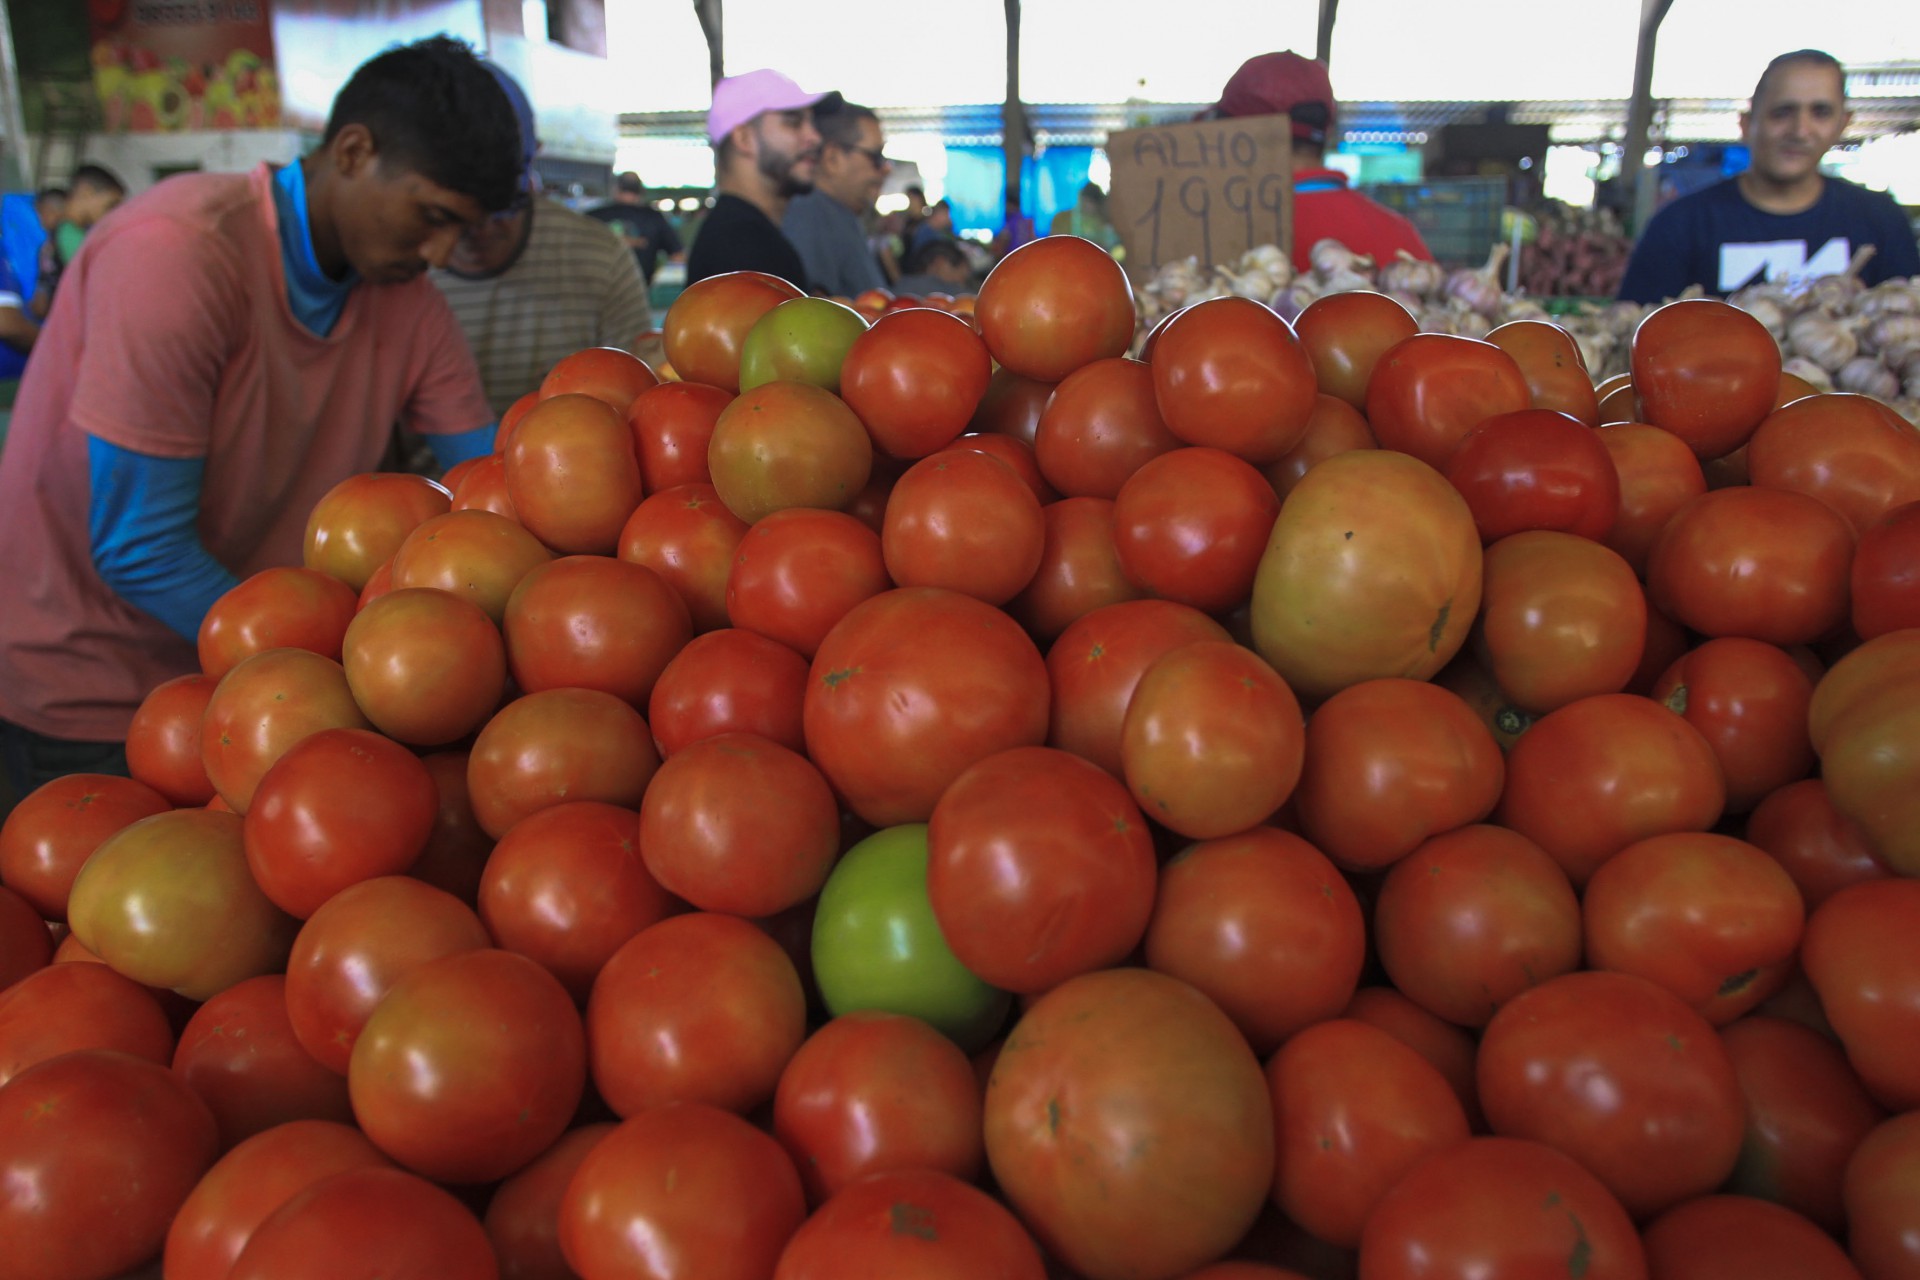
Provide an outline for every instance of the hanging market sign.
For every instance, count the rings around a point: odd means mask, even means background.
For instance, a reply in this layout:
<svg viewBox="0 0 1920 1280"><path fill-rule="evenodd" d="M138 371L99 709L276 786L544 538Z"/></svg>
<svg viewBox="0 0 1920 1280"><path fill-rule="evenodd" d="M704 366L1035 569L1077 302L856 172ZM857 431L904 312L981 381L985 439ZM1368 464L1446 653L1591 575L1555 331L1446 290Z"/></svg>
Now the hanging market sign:
<svg viewBox="0 0 1920 1280"><path fill-rule="evenodd" d="M281 109L268 0L90 0L91 56L95 88L108 132L157 133L210 129L274 128L280 124Z"/></svg>
<svg viewBox="0 0 1920 1280"><path fill-rule="evenodd" d="M1111 171L1110 207L1113 224L1125 243L1129 268L1148 268L1192 256L1204 266L1229 261L1256 245L1275 244L1290 252L1292 235L1291 122L1285 115L1218 120L1110 133L1106 148Z"/></svg>

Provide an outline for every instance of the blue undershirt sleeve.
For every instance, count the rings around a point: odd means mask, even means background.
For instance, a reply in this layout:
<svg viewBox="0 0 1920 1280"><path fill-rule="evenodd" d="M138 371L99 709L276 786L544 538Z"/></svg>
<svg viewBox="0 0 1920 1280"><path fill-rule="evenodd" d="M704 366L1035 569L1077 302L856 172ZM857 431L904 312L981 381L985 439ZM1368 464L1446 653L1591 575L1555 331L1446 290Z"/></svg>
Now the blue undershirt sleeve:
<svg viewBox="0 0 1920 1280"><path fill-rule="evenodd" d="M439 434L427 434L422 437L443 469L449 469L462 462L493 453L493 442L497 429L497 422L462 432Z"/></svg>
<svg viewBox="0 0 1920 1280"><path fill-rule="evenodd" d="M96 437L89 437L90 497L89 524L92 559L103 581L127 602L159 619L190 642L196 640L202 620L213 604L239 581L206 550L199 537L197 523L205 464L202 458L159 458L130 451Z"/></svg>

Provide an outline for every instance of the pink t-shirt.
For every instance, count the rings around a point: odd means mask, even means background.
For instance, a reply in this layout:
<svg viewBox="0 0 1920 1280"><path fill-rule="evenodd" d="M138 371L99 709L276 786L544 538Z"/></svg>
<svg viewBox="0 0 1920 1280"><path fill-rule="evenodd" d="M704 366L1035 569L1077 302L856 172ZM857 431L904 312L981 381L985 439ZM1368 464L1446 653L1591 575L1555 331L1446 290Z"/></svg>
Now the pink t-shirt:
<svg viewBox="0 0 1920 1280"><path fill-rule="evenodd" d="M307 513L335 483L378 465L396 420L428 434L468 431L492 420L472 357L443 299L424 277L403 284L354 287L331 336L318 338L295 320L287 300L269 166L248 175L183 175L161 183L99 224L69 267L23 380L0 463L0 590L0 717L41 733L78 740L124 739L132 713L154 684L198 668L194 645L116 595L93 569L89 535L88 435L155 457L207 459L198 530L209 553L242 579L268 566L300 564Z"/></svg>

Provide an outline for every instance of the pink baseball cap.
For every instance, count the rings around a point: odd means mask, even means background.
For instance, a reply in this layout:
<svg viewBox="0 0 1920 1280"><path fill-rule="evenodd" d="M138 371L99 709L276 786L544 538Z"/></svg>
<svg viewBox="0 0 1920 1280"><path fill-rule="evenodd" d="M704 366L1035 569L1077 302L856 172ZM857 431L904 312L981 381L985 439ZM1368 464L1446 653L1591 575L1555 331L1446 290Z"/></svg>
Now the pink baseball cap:
<svg viewBox="0 0 1920 1280"><path fill-rule="evenodd" d="M708 115L708 133L710 142L717 144L735 128L768 111L790 111L811 107L827 98L837 96L831 93L807 93L793 80L776 71L764 68L721 79L714 87L712 106Z"/></svg>

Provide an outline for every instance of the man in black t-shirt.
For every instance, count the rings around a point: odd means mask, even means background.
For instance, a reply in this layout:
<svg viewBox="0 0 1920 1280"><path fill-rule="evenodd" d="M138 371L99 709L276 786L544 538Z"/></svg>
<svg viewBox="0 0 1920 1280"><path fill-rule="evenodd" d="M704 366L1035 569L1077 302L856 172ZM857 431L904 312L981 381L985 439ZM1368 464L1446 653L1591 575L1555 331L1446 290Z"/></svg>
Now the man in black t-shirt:
<svg viewBox="0 0 1920 1280"><path fill-rule="evenodd" d="M671 261L680 259L684 251L679 236L664 214L643 200L644 187L637 173L625 172L617 175L612 201L586 211L587 215L613 226L633 253L643 279L650 285L663 252Z"/></svg>
<svg viewBox="0 0 1920 1280"><path fill-rule="evenodd" d="M762 69L721 80L715 87L707 128L716 156L716 199L689 251L687 283L735 270L757 270L785 278L804 290L811 287L799 254L779 228L790 198L811 189L822 140L812 121L812 107L833 95L805 93L794 81L772 70Z"/></svg>
<svg viewBox="0 0 1920 1280"><path fill-rule="evenodd" d="M1845 104L1843 68L1832 56L1816 50L1800 50L1777 57L1768 65L1740 122L1752 162L1748 171L1670 204L1650 220L1634 250L1618 294L1624 301L1661 302L1696 284L1721 296L1763 280L1787 283L1845 271L1854 253L1867 244L1876 249L1860 275L1867 284L1920 274L1920 257L1910 222L1889 196L1820 173L1819 164L1826 151L1841 139L1852 117Z"/></svg>

